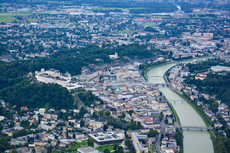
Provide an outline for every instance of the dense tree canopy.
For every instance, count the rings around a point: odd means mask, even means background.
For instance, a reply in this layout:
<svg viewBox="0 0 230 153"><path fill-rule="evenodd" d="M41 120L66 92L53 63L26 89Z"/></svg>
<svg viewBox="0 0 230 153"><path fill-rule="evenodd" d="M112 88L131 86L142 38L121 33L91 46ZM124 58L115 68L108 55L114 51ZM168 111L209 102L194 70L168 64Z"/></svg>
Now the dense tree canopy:
<svg viewBox="0 0 230 153"><path fill-rule="evenodd" d="M18 84L4 89L0 91L0 99L3 99L13 105L15 105L20 108L22 106L26 106L29 108L37 108L44 107L44 105L58 109L67 108L65 109L72 108L73 108L74 98L71 94L67 89L56 84L51 84L39 83L41 84L34 83L30 83L30 82L26 80Z"/></svg>
<svg viewBox="0 0 230 153"><path fill-rule="evenodd" d="M90 105L95 103L95 100L103 102L101 99L93 94L92 93L91 91L88 91L84 93L79 93L78 96L82 102L84 102L85 105L90 106Z"/></svg>
<svg viewBox="0 0 230 153"><path fill-rule="evenodd" d="M198 79L199 80L192 79L188 77L187 79L186 77L185 83L190 84L196 85L199 92L203 92L212 95L216 95L216 98L220 100L222 101L220 102L226 103L230 108L230 91L229 87L230 81L230 75L228 72L226 75L222 75L211 73L209 73L206 79L202 81ZM214 103L210 103L211 106L214 112L216 112L218 104L216 102Z"/></svg>

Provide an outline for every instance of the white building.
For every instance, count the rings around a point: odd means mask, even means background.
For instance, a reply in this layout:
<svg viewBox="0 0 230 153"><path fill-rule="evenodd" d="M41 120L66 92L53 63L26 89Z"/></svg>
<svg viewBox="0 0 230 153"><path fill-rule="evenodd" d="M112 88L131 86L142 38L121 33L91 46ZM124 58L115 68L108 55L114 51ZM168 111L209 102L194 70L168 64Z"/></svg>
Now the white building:
<svg viewBox="0 0 230 153"><path fill-rule="evenodd" d="M62 76L58 70L51 69L46 71L43 69L42 68L40 72L37 72L36 70L35 75L36 79L41 82L48 83L55 83L60 85L64 87L66 87L67 82L71 80L71 78L70 74L63 75Z"/></svg>
<svg viewBox="0 0 230 153"><path fill-rule="evenodd" d="M218 66L213 66L212 65L211 70L215 72L225 71L229 72L230 71L230 67L221 66L217 65Z"/></svg>
<svg viewBox="0 0 230 153"><path fill-rule="evenodd" d="M5 119L5 117L4 116L0 116L0 121Z"/></svg>
<svg viewBox="0 0 230 153"><path fill-rule="evenodd" d="M98 153L100 152L96 149L92 147L82 147L77 149L79 153Z"/></svg>
<svg viewBox="0 0 230 153"><path fill-rule="evenodd" d="M107 55L111 58L109 59L117 59L118 57L118 55L115 51L115 55Z"/></svg>
<svg viewBox="0 0 230 153"><path fill-rule="evenodd" d="M68 72L64 74L64 75L59 72L59 70L55 70L53 69L47 70L41 69L41 71L40 72L36 71L35 74L36 79L41 82L47 83L51 83L58 84L62 86L67 88L68 90L75 89L75 88L82 87L82 86L77 83L79 82L71 82L71 76Z"/></svg>

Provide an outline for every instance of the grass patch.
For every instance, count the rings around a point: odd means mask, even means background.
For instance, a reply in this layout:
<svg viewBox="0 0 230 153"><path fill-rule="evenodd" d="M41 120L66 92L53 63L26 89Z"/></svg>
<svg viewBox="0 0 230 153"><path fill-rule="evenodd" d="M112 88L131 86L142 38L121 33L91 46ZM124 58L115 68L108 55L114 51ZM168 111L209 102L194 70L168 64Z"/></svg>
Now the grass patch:
<svg viewBox="0 0 230 153"><path fill-rule="evenodd" d="M167 73L167 71L166 71L163 76L163 78L166 84L167 82L168 84L168 80L166 75Z"/></svg>
<svg viewBox="0 0 230 153"><path fill-rule="evenodd" d="M103 151L106 149L108 149L110 151L114 150L113 147L114 149L114 145L110 145L106 146L101 146L95 149L97 149Z"/></svg>
<svg viewBox="0 0 230 153"><path fill-rule="evenodd" d="M157 24L151 24L149 23L145 25L145 27L149 26L153 26Z"/></svg>
<svg viewBox="0 0 230 153"><path fill-rule="evenodd" d="M82 90L74 92L78 94L79 93L85 93L86 91L85 90Z"/></svg>
<svg viewBox="0 0 230 153"><path fill-rule="evenodd" d="M212 142L215 138L215 137L211 131L208 131L208 133L209 133L212 140Z"/></svg>
<svg viewBox="0 0 230 153"><path fill-rule="evenodd" d="M77 95L76 94L75 99L76 99L78 103L84 105L87 109L87 107L84 103L84 101L83 103Z"/></svg>
<svg viewBox="0 0 230 153"><path fill-rule="evenodd" d="M46 103L43 107L47 109L49 108L49 103Z"/></svg>
<svg viewBox="0 0 230 153"><path fill-rule="evenodd" d="M171 16L161 15L154 15L149 18L173 18Z"/></svg>
<svg viewBox="0 0 230 153"><path fill-rule="evenodd" d="M66 19L67 22L70 23L70 19Z"/></svg>
<svg viewBox="0 0 230 153"><path fill-rule="evenodd" d="M214 144L215 138L215 137L211 131L208 131L208 132L210 135L210 137L212 141L213 145L213 149L216 148L217 148L217 144L215 142ZM214 151L215 153L215 150Z"/></svg>
<svg viewBox="0 0 230 153"><path fill-rule="evenodd" d="M171 103L167 102L174 114L179 125L181 125L181 123L179 117L177 113L173 107Z"/></svg>
<svg viewBox="0 0 230 153"><path fill-rule="evenodd" d="M129 34L133 32L135 30L121 30L119 31L118 32L118 33L122 33Z"/></svg>
<svg viewBox="0 0 230 153"><path fill-rule="evenodd" d="M168 102L168 104L172 110L174 114L179 125L181 125L181 123L179 117L177 113L173 107L171 103ZM166 84L168 81L165 79L167 79L166 75L167 71L166 71L163 76L163 78Z"/></svg>
<svg viewBox="0 0 230 153"><path fill-rule="evenodd" d="M39 20L37 19L28 19L28 21L30 21L31 23L35 23Z"/></svg>
<svg viewBox="0 0 230 153"><path fill-rule="evenodd" d="M87 144L87 140L83 140L85 141L78 142L74 145L70 147L72 148L68 149L67 149L63 151L59 151L57 150L52 153L55 153L67 152L71 152L69 151L74 152L72 151L81 147L88 146Z"/></svg>

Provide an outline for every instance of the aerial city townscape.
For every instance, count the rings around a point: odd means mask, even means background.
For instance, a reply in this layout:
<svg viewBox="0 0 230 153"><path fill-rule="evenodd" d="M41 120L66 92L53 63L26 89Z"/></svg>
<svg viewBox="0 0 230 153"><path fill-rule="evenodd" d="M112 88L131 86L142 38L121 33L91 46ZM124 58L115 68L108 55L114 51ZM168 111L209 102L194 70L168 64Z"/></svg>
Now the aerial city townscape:
<svg viewBox="0 0 230 153"><path fill-rule="evenodd" d="M123 153L230 153L230 0L83 0L0 0L0 7L0 153Z"/></svg>

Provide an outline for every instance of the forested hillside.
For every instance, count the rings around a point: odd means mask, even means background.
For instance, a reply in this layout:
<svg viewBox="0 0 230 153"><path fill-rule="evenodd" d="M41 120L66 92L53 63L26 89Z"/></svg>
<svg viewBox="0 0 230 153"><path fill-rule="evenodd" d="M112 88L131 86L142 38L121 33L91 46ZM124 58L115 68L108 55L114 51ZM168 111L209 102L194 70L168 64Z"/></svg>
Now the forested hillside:
<svg viewBox="0 0 230 153"><path fill-rule="evenodd" d="M102 104L103 102L103 100L102 100L98 97L93 94L92 93L91 91L87 91L84 93L79 93L78 96L81 100L83 102L84 102L85 105L89 106L94 103L95 100L100 101Z"/></svg>
<svg viewBox="0 0 230 153"><path fill-rule="evenodd" d="M77 49L69 49L61 50L58 52L53 54L49 57L41 58L35 58L31 60L17 61L10 63L0 62L0 90L6 87L11 86L22 81L25 76L30 72L40 71L42 68L49 69L53 68L60 71L62 73L68 72L72 75L79 75L83 66L87 66L89 64L96 64L111 63L111 60L108 55L115 54L115 48L111 47L103 47L101 48L95 45L89 45L85 47ZM153 49L147 50L147 45L130 44L132 45L123 45L116 48L116 52L117 52L121 60L126 56L132 59L137 58L152 58L157 55L155 54L164 53L158 49ZM96 61L97 58L102 60Z"/></svg>
<svg viewBox="0 0 230 153"><path fill-rule="evenodd" d="M221 102L226 103L230 108L230 73L225 74L227 75L222 75L211 73L209 73L207 77L207 79L205 79L202 81L198 79L198 80L187 78L184 83L196 85L199 92L202 92L207 93L211 95L216 95L216 98L221 100Z"/></svg>
<svg viewBox="0 0 230 153"><path fill-rule="evenodd" d="M20 109L20 107L25 106L29 107L27 108L53 107L57 109L61 109L64 108L66 109L73 108L74 100L74 98L70 92L65 88L57 84L34 83L30 83L30 81L26 80L20 83L10 87L4 89L0 91L0 99L3 99L13 105L17 105L15 106Z"/></svg>
<svg viewBox="0 0 230 153"><path fill-rule="evenodd" d="M80 74L83 66L87 66L89 64L96 64L94 65L113 62L108 55L115 54L115 50L119 56L119 60L123 61L123 62L128 60L123 57L128 57L132 59L154 58L157 54L163 54L164 52L158 49L153 48L147 49L148 45L131 44L126 46L127 45L118 46L116 49L112 47L99 47L95 45L89 45L83 48L78 48L61 50L53 54L48 57L40 58L36 57L31 60L16 61L8 63L4 62L0 62L0 99L3 99L13 105L22 106L26 106L29 108L44 107L45 105L51 107L55 107L56 109L67 108L72 108L73 102L73 98L66 88L63 88L58 85L50 84L42 84L30 83L29 81L25 81L27 74L30 72L40 71L42 68L49 69L53 68L60 71L62 73L69 72L72 76ZM91 95L93 94L87 93L78 96L89 106L94 100L98 98ZM98 61L95 59L101 59Z"/></svg>

